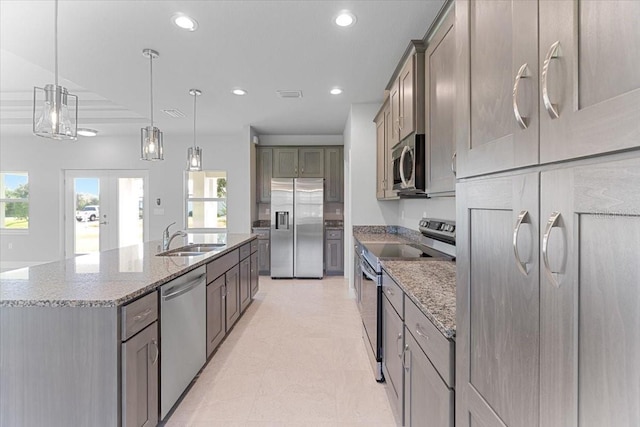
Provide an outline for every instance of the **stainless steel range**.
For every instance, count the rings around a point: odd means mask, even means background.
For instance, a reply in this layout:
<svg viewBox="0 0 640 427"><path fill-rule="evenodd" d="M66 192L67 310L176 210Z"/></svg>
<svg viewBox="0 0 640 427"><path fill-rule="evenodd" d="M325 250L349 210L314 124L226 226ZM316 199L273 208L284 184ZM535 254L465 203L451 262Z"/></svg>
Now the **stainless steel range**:
<svg viewBox="0 0 640 427"><path fill-rule="evenodd" d="M421 243L398 243L366 242L356 246L355 285L358 298L358 305L363 323L363 337L369 349L368 353L374 370L375 377L378 382L384 382L382 367L382 271L380 260L427 258L454 260L456 252L455 243L455 221L423 218L419 224L419 228L423 236Z"/></svg>

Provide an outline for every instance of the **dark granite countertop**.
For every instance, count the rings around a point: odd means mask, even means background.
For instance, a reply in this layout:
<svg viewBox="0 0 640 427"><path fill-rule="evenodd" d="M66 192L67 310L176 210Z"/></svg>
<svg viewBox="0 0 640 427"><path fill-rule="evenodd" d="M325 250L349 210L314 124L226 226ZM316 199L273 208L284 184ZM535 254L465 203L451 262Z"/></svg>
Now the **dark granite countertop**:
<svg viewBox="0 0 640 427"><path fill-rule="evenodd" d="M455 338L456 326L456 262L432 260L417 259L412 261L395 261L391 260L381 261L382 266L392 279L403 289L405 293L418 307L424 314L442 333L447 338Z"/></svg>

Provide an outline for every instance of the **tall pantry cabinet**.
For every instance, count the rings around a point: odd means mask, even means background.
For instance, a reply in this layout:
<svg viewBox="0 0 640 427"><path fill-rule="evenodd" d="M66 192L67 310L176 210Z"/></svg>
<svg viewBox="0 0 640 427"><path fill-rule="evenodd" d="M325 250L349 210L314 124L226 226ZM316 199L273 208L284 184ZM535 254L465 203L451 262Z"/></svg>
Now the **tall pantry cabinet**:
<svg viewBox="0 0 640 427"><path fill-rule="evenodd" d="M589 0L476 2L456 0L456 139L458 156L457 213L458 238L457 285L456 423L460 426L528 426L573 427L640 424L640 262L640 72L640 33L635 26L640 20L640 1Z"/></svg>

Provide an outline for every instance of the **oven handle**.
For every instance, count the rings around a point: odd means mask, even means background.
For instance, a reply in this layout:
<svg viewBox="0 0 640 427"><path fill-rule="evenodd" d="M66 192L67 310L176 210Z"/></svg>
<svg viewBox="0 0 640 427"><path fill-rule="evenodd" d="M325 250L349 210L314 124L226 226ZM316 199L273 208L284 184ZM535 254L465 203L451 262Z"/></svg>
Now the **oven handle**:
<svg viewBox="0 0 640 427"><path fill-rule="evenodd" d="M361 259L360 264L362 270L365 275L371 280L377 283L378 281L377 274L370 266L365 260Z"/></svg>

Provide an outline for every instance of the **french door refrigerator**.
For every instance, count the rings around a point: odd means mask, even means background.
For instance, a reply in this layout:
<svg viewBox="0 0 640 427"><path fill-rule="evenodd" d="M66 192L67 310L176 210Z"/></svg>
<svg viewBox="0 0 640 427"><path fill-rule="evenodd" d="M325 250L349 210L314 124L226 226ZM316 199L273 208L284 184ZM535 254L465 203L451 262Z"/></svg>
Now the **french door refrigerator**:
<svg viewBox="0 0 640 427"><path fill-rule="evenodd" d="M323 228L324 196L323 192L324 182L323 178L273 178L271 184L271 278L323 278Z"/></svg>

